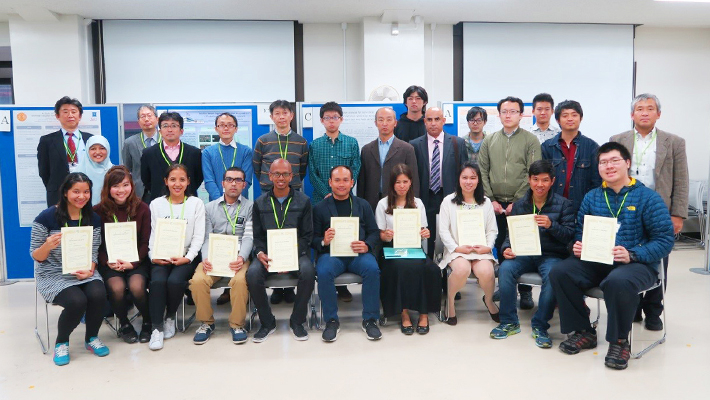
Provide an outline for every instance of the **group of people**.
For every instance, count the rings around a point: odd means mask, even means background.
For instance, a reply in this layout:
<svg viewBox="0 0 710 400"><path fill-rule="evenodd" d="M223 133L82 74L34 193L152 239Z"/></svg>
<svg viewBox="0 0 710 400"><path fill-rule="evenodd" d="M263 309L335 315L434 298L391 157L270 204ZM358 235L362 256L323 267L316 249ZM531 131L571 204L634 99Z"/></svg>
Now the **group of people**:
<svg viewBox="0 0 710 400"><path fill-rule="evenodd" d="M551 96L543 93L532 100L536 124L532 133L519 127L525 107L521 99L507 96L496 105L503 128L495 133L482 132L488 117L486 110L475 106L466 114L470 132L463 138L442 132L446 120L441 108L427 108L428 96L423 87L410 86L403 96L408 111L398 117L391 107L379 108L374 117L379 137L360 149L356 140L339 131L344 112L336 102L327 102L319 110L326 133L309 143L290 128L294 113L289 102L278 99L269 108L275 129L259 138L253 150L235 140L238 120L228 112L218 115L214 124L221 141L202 151L181 141L183 118L176 112L157 113L151 105L140 106L137 115L142 132L124 141L123 165L111 166L107 141L77 129L83 109L78 101L64 96L54 107L62 130L43 136L38 147L39 171L47 189L47 208L33 223L31 247L38 290L46 300L62 306L54 355L57 366L69 363L69 335L86 315L85 347L100 357L110 352L97 336L107 297L120 323L120 335L127 343L144 342L157 351L175 334L175 313L186 292L192 296L200 324L192 342L207 343L216 328L209 290L222 278L210 275L209 234L237 235L240 243L239 256L228 265L234 273L217 304L231 302L230 333L234 344L248 341L245 325L249 296L258 311L260 326L251 341L264 342L277 328L271 305L284 301L294 304L288 326L296 340L307 340L306 321L310 297L317 281L325 323L322 341L335 342L339 331L338 300L352 301L351 293L335 286L335 279L346 271L362 276L362 329L369 340L381 339L378 323L382 308L384 317L400 316L400 331L406 335L429 333L429 314L441 310L442 290L447 297L446 324L457 325L455 303L470 274L475 276L484 294L482 300L496 326L489 337L500 340L521 331L517 311L519 290L521 310L535 307L529 286L517 286L517 279L525 272L538 272L543 279L538 306L532 320L532 337L539 348L553 347L548 330L557 304L562 333L569 335L558 347L570 355L598 345L584 300L585 290L602 287L608 313L606 366L617 369L627 368L630 353L628 337L632 322L646 319L646 329L661 330L661 288L638 295L656 282L661 262L667 268L667 257L687 215L688 177L684 139L655 128L661 104L653 94L638 95L632 102L631 115L635 129L615 136L601 146L578 131L584 115L580 103L568 100L555 106ZM298 270L290 273L297 279L296 289L274 289L270 300L265 289L271 263L267 231L297 228ZM584 219L587 215L618 218L618 227L612 265L581 260ZM62 276L60 231L63 226L94 226L93 268ZM421 257L384 257L394 245L394 210L413 209L420 213ZM106 223L136 221L139 262L108 261L102 227ZM540 256L515 256L505 217L532 213L540 232ZM154 257L156 221L166 218L185 220L187 226L182 256L164 259ZM333 217L358 217L359 231L350 248L354 256L332 256L330 247L338 233L331 223ZM457 214L461 210L481 210L486 243L470 245L460 242ZM126 313L130 299L144 319L140 332L135 331ZM252 201L247 197L253 176L263 193ZM211 200L206 205L194 194L203 182ZM307 175L314 189L310 199L301 189ZM499 276L499 291L495 291L496 268ZM550 123L553 114L560 128Z"/></svg>

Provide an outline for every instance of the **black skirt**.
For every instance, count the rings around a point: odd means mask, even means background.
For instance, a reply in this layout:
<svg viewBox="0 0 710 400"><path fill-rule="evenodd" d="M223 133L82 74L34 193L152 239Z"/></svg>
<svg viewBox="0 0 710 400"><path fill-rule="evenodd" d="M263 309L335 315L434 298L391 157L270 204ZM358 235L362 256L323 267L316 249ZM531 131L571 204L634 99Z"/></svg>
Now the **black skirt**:
<svg viewBox="0 0 710 400"><path fill-rule="evenodd" d="M403 309L412 310L422 313L438 312L441 307L441 269L428 258L422 259L385 259L381 257L381 275L380 294L385 317L390 317L401 314Z"/></svg>

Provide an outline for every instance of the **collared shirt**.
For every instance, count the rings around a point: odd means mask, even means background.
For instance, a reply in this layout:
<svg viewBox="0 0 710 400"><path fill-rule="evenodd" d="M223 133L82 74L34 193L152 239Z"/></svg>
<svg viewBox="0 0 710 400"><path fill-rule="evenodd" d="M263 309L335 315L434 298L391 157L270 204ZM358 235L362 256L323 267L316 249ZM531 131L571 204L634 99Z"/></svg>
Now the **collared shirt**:
<svg viewBox="0 0 710 400"><path fill-rule="evenodd" d="M174 146L169 146L167 143L163 142L166 155L168 156L170 160L174 161L178 161L178 157L180 152L181 145L180 147L181 142L179 140L178 143Z"/></svg>
<svg viewBox="0 0 710 400"><path fill-rule="evenodd" d="M76 154L76 158L77 162L73 164L68 162L69 170L71 172L75 172L78 168L78 164L86 160L87 153L83 139L79 129L77 127L72 133L71 140L74 142ZM61 130L63 134L63 140L67 143L67 147L69 146L68 141L70 138L67 130L62 127Z"/></svg>
<svg viewBox="0 0 710 400"><path fill-rule="evenodd" d="M224 196L207 204L205 207L206 226L205 235L205 239L202 247L203 257L208 256L209 242L209 234L213 233L238 236L240 239L240 246L239 255L246 260L248 259L253 246L253 226L252 213L253 203L241 195L232 205L227 204ZM227 207L227 211L232 219L237 218L236 231L233 233L231 225L224 211L223 205ZM239 215L236 214L239 207Z"/></svg>
<svg viewBox="0 0 710 400"><path fill-rule="evenodd" d="M477 143L473 142L469 134L465 138L465 142L468 160L473 161L477 161L477 157L480 150L480 147L483 142L483 140ZM486 132L482 132L482 139L486 137Z"/></svg>
<svg viewBox="0 0 710 400"><path fill-rule="evenodd" d="M341 165L345 165L352 168L353 178L357 179L360 170L361 164L358 141L354 138L343 134L339 132L334 141L326 134L313 140L310 145L309 154L309 174L311 183L314 187L312 198L313 204L316 204L324 198L331 190L328 183L331 169L336 166Z"/></svg>
<svg viewBox="0 0 710 400"><path fill-rule="evenodd" d="M537 137L541 144L547 140L553 138L556 134L560 132L560 129L551 123L546 130L541 130L539 126L536 124L532 127L531 132Z"/></svg>
<svg viewBox="0 0 710 400"><path fill-rule="evenodd" d="M443 143L444 135L443 131L440 132L438 137L434 137L427 133L427 137L429 158L429 168L431 169L434 147L435 146L434 141L438 139L439 153L439 165L442 166L443 164Z"/></svg>
<svg viewBox="0 0 710 400"><path fill-rule="evenodd" d="M377 141L378 145L379 154L381 167L383 166L388 152L394 139L394 135L393 134L386 142L382 142L382 140L378 137Z"/></svg>
<svg viewBox="0 0 710 400"><path fill-rule="evenodd" d="M645 138L634 128L634 146L633 148L630 175L640 181L646 186L655 191L655 183L654 174L656 159L656 145L657 133L655 127Z"/></svg>
<svg viewBox="0 0 710 400"><path fill-rule="evenodd" d="M150 147L158 143L157 139L159 134L156 130L153 135L149 137L142 133L144 137L144 140L146 148Z"/></svg>
<svg viewBox="0 0 710 400"><path fill-rule="evenodd" d="M564 139L560 135L559 144L566 161L566 170L565 185L563 191L563 197L569 198L569 190L570 182L574 166L575 157L577 146L573 138L568 147ZM581 134L578 132L577 136Z"/></svg>
<svg viewBox="0 0 710 400"><path fill-rule="evenodd" d="M231 147L235 149L237 148L237 144L233 137L232 140L227 144L225 144L221 139L219 143L220 145Z"/></svg>

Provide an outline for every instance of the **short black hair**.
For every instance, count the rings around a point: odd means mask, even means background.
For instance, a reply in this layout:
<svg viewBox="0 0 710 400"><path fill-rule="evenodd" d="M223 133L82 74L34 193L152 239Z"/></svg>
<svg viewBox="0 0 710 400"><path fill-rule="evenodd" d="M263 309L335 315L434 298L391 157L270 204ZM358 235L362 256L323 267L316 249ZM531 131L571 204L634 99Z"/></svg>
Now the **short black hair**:
<svg viewBox="0 0 710 400"><path fill-rule="evenodd" d="M581 119L583 117L583 113L581 105L579 102L572 100L565 100L557 105L554 111L556 121L559 121L562 110L573 110L579 114Z"/></svg>
<svg viewBox="0 0 710 400"><path fill-rule="evenodd" d="M551 95L547 93L540 93L533 98L532 105L534 111L537 102L546 102L550 103L552 109L553 108L554 110L554 101Z"/></svg>
<svg viewBox="0 0 710 400"><path fill-rule="evenodd" d="M72 105L77 107L79 111L80 116L83 115L83 107L81 103L78 99L72 98L68 96L64 96L55 103L54 112L55 110L55 115L59 115L60 110L63 105Z"/></svg>
<svg viewBox="0 0 710 400"><path fill-rule="evenodd" d="M509 102L518 103L520 109L520 113L522 114L524 110L524 105L523 101L519 98L511 96L509 96L505 98L500 100L497 105L497 109L500 114L501 105L506 102Z"/></svg>
<svg viewBox="0 0 710 400"><path fill-rule="evenodd" d="M180 129L183 129L184 125L184 120L182 116L177 112L168 112L166 111L161 114L159 118L158 125L161 126L163 121L175 121L179 123Z"/></svg>
<svg viewBox="0 0 710 400"><path fill-rule="evenodd" d="M244 170L242 168L238 167L231 167L224 171L222 180L224 181L226 178L228 172L241 172L244 177L245 180L246 178L246 174Z"/></svg>
<svg viewBox="0 0 710 400"><path fill-rule="evenodd" d="M622 158L626 161L631 160L631 156L629 151L623 144L616 142L608 142L601 145L598 149L596 159L598 165L601 154L605 154L615 150L619 152Z"/></svg>
<svg viewBox="0 0 710 400"><path fill-rule="evenodd" d="M487 114L486 110L480 107L476 106L470 108L466 116L466 121L470 121L474 119L476 115L480 114L481 118L484 122L484 123L487 122Z"/></svg>
<svg viewBox="0 0 710 400"><path fill-rule="evenodd" d="M320 107L320 118L322 119L324 116L325 112L332 111L337 112L341 118L343 115L343 111L341 106L336 102L330 101L332 102L327 102Z"/></svg>
<svg viewBox="0 0 710 400"><path fill-rule="evenodd" d="M224 112L220 114L215 118L215 127L217 126L218 120L219 118L223 116L227 116L233 119L235 126L239 127L238 126L238 122L236 117L232 114L228 112Z"/></svg>
<svg viewBox="0 0 710 400"><path fill-rule="evenodd" d="M291 103L285 100L276 100L270 104L269 109L270 114L273 115L273 113L276 108L280 108L285 109L293 113L293 110L291 106Z"/></svg>
<svg viewBox="0 0 710 400"><path fill-rule="evenodd" d="M535 175L545 174L549 175L551 179L555 178L555 174L553 166L550 161L545 159L541 159L536 161L531 164L528 170L528 176L531 177Z"/></svg>
<svg viewBox="0 0 710 400"><path fill-rule="evenodd" d="M418 94L422 99L425 104L422 110L424 112L428 103L428 95L426 91L423 87L415 85L410 85L405 91L403 95L403 102L406 106L407 98L409 97L414 93Z"/></svg>
<svg viewBox="0 0 710 400"><path fill-rule="evenodd" d="M334 170L339 168L343 168L347 169L350 173L351 177L351 179L354 179L352 168L346 165L337 165L330 169L329 178L332 178L332 175Z"/></svg>

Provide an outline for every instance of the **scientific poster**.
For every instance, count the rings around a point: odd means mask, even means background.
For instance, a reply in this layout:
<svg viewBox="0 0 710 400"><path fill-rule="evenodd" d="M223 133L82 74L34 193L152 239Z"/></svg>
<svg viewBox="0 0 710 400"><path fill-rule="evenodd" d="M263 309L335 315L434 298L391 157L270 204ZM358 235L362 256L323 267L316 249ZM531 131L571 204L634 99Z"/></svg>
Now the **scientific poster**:
<svg viewBox="0 0 710 400"><path fill-rule="evenodd" d="M344 134L355 138L358 142L360 148L376 139L379 134L375 122L375 114L379 107L365 106L361 107L343 107L343 119L339 130ZM313 123L313 139L319 138L325 134L325 128L320 121L320 107L312 107Z"/></svg>
<svg viewBox="0 0 710 400"><path fill-rule="evenodd" d="M484 131L486 134L493 133L503 128L496 105L491 106L481 106L487 113L487 122L484 127ZM468 135L469 131L466 115L472 106L460 106L457 108L458 114L457 132L459 137L464 137ZM531 131L533 124L533 118L531 106L526 105L524 113L520 123L520 127L526 130Z"/></svg>

